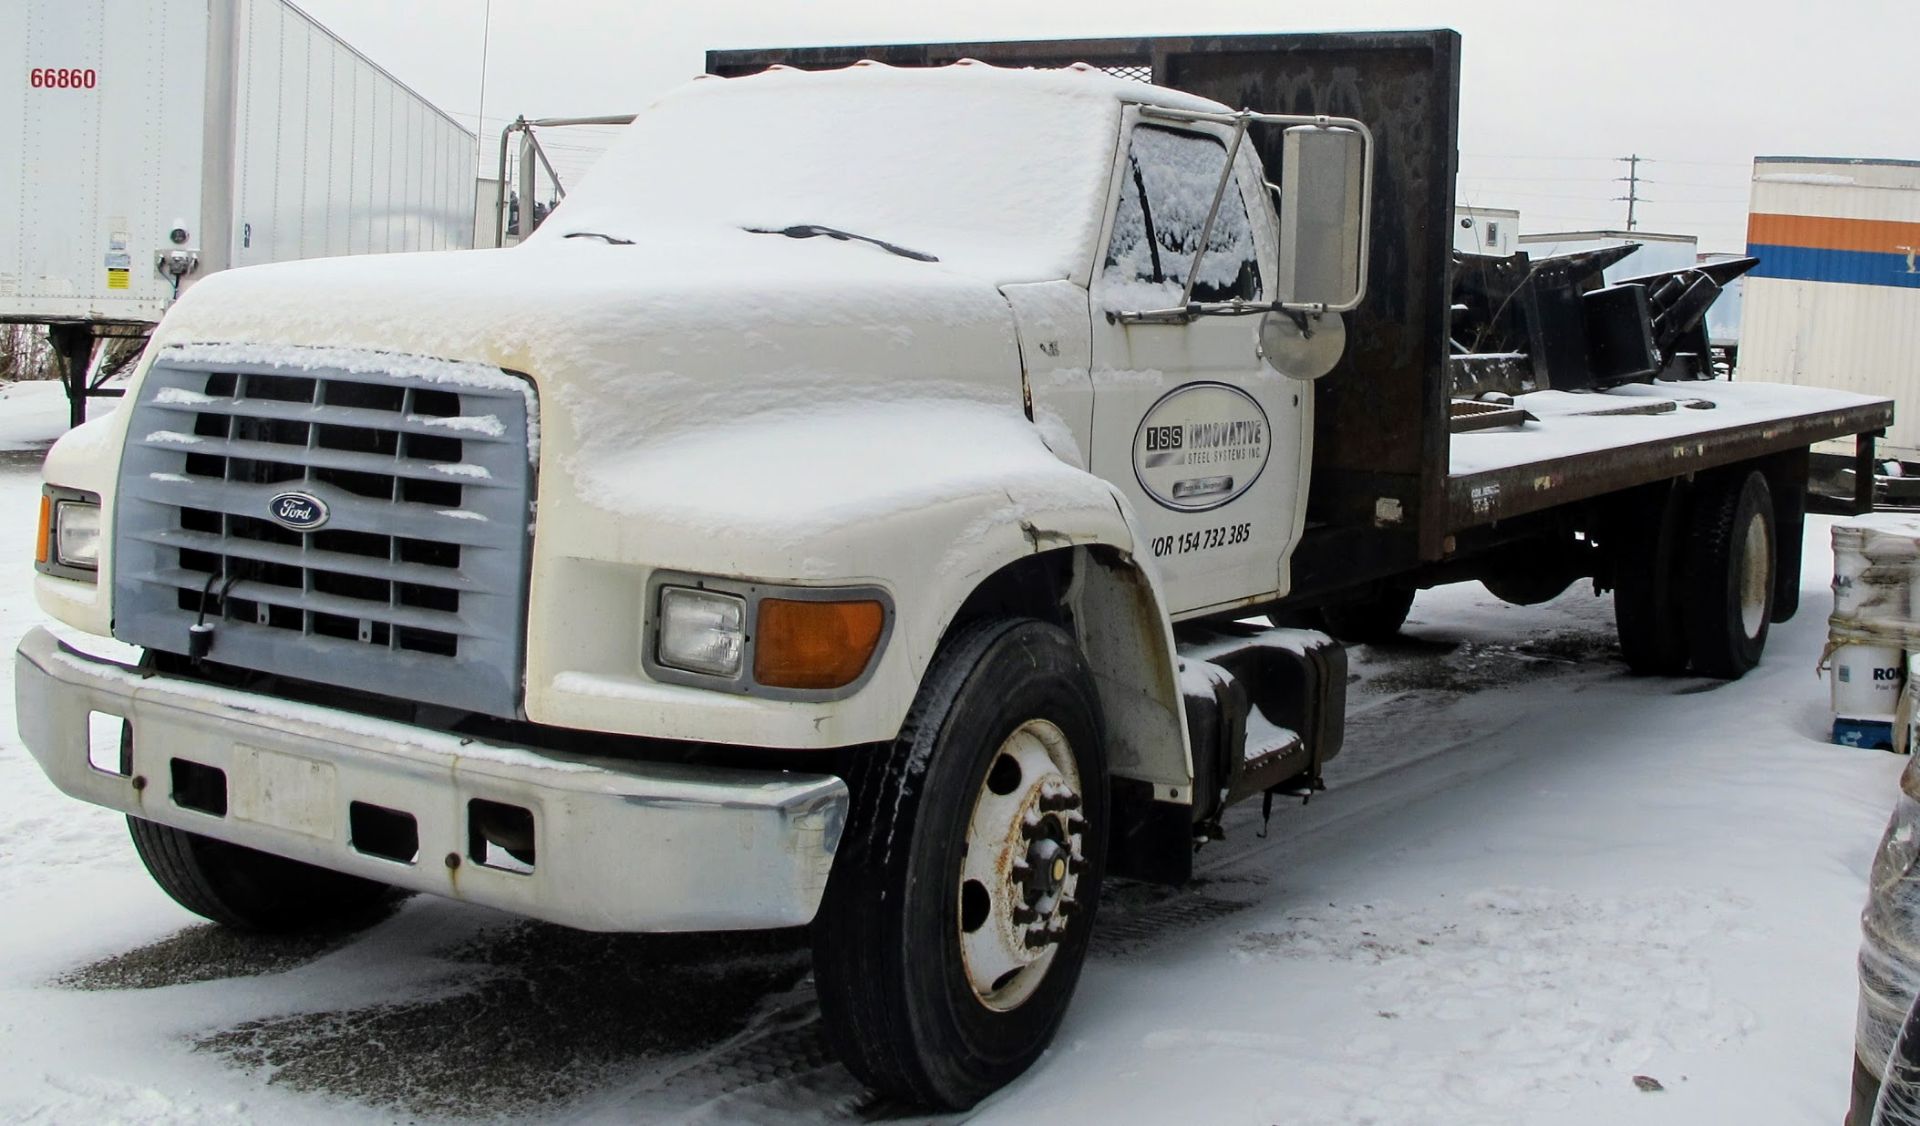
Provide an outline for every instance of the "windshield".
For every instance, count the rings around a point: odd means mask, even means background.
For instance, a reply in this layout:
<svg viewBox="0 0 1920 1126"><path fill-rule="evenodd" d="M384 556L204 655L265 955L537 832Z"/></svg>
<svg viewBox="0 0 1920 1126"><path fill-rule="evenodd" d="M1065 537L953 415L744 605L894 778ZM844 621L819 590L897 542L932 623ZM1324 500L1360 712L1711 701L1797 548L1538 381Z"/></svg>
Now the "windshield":
<svg viewBox="0 0 1920 1126"><path fill-rule="evenodd" d="M642 114L541 231L548 238L566 231L601 232L645 246L654 239L681 242L701 228L776 230L805 226L829 228L919 251L1002 282L1062 278L1087 267L1101 218L1118 129L1119 104L1094 83L1081 95L1060 75L969 67L925 70L860 67L826 74L775 72L743 79L697 81L669 94ZM881 254L877 247L848 244L845 254Z"/></svg>

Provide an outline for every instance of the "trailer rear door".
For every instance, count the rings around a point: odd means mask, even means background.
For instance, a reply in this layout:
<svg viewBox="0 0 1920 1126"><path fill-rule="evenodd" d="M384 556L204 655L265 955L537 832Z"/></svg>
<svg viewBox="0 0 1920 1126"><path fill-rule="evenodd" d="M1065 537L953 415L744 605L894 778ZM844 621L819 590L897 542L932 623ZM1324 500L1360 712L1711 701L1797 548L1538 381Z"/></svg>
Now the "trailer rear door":
<svg viewBox="0 0 1920 1126"><path fill-rule="evenodd" d="M12 122L16 171L0 175L0 320L80 320L146 322L157 320L172 294L171 282L155 269L156 253L174 246L167 235L177 226L187 231L187 246L198 247L208 12L206 0L144 0L136 5L103 0L3 0L8 41L0 50L0 121Z"/></svg>

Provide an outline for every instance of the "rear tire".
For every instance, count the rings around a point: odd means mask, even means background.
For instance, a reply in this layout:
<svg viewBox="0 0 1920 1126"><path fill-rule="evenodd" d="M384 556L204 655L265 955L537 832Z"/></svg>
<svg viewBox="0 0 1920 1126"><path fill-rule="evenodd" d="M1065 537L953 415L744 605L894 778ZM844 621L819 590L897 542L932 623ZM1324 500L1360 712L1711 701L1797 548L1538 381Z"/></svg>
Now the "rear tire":
<svg viewBox="0 0 1920 1126"><path fill-rule="evenodd" d="M221 925L244 931L280 934L354 928L376 922L401 895L398 889L130 816L127 821L136 851L157 884L182 907Z"/></svg>
<svg viewBox="0 0 1920 1126"><path fill-rule="evenodd" d="M812 935L815 976L826 1029L839 1056L860 1079L888 1095L920 1106L965 1109L1024 1072L1051 1042L1078 981L1099 897L1106 852L1108 795L1101 715L1090 672L1071 637L1058 627L1032 620L1001 620L965 626L937 654L898 738L890 745L851 751L846 774L852 793L848 825Z"/></svg>
<svg viewBox="0 0 1920 1126"><path fill-rule="evenodd" d="M1723 679L1738 679L1759 662L1767 639L1773 603L1778 539L1771 493L1764 476L1756 470L1737 471L1696 483L1696 498L1686 555L1687 633L1690 662L1695 674Z"/></svg>
<svg viewBox="0 0 1920 1126"><path fill-rule="evenodd" d="M1343 642L1368 644L1386 641L1398 636L1408 616L1415 597L1413 587L1383 586L1371 594L1358 600L1327 605L1320 611L1328 634Z"/></svg>
<svg viewBox="0 0 1920 1126"><path fill-rule="evenodd" d="M1680 592L1683 581L1682 549L1687 537L1688 498L1685 486L1676 482L1631 495L1617 512L1617 549L1613 558L1616 625L1623 658L1636 676L1677 676L1686 671L1688 644Z"/></svg>

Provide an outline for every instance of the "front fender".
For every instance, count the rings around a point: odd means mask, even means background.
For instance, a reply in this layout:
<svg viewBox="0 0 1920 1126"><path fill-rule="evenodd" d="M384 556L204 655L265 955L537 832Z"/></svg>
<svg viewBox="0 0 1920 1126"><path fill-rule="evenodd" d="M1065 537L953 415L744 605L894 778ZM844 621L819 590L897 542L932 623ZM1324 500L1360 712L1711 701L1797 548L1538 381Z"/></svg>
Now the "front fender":
<svg viewBox="0 0 1920 1126"><path fill-rule="evenodd" d="M593 502L555 510L544 502L533 564L526 713L536 722L656 737L768 747L819 748L888 740L896 734L951 617L980 583L1015 559L1059 548L1097 545L1134 555L1134 531L1121 501L1103 480L1058 460L1020 410L949 400L889 404L754 421L571 468L573 497ZM890 592L895 608L894 628L869 680L853 696L830 702L781 701L652 681L640 662L647 580L655 569L808 586L876 585Z"/></svg>

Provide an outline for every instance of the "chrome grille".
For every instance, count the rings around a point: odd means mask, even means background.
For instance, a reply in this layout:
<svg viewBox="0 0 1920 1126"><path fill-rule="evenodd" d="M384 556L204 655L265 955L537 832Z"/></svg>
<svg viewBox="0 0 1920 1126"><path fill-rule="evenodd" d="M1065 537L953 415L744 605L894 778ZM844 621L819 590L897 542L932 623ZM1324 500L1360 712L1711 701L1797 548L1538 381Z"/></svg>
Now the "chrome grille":
<svg viewBox="0 0 1920 1126"><path fill-rule="evenodd" d="M493 378L472 383L342 370L197 363L161 358L144 381L131 421L115 518L115 636L162 651L188 653L189 629L200 622L214 625L213 661L497 715L517 714L532 480L527 396L518 384ZM324 503L326 520L309 531L290 527L268 515L275 498L292 491Z"/></svg>

